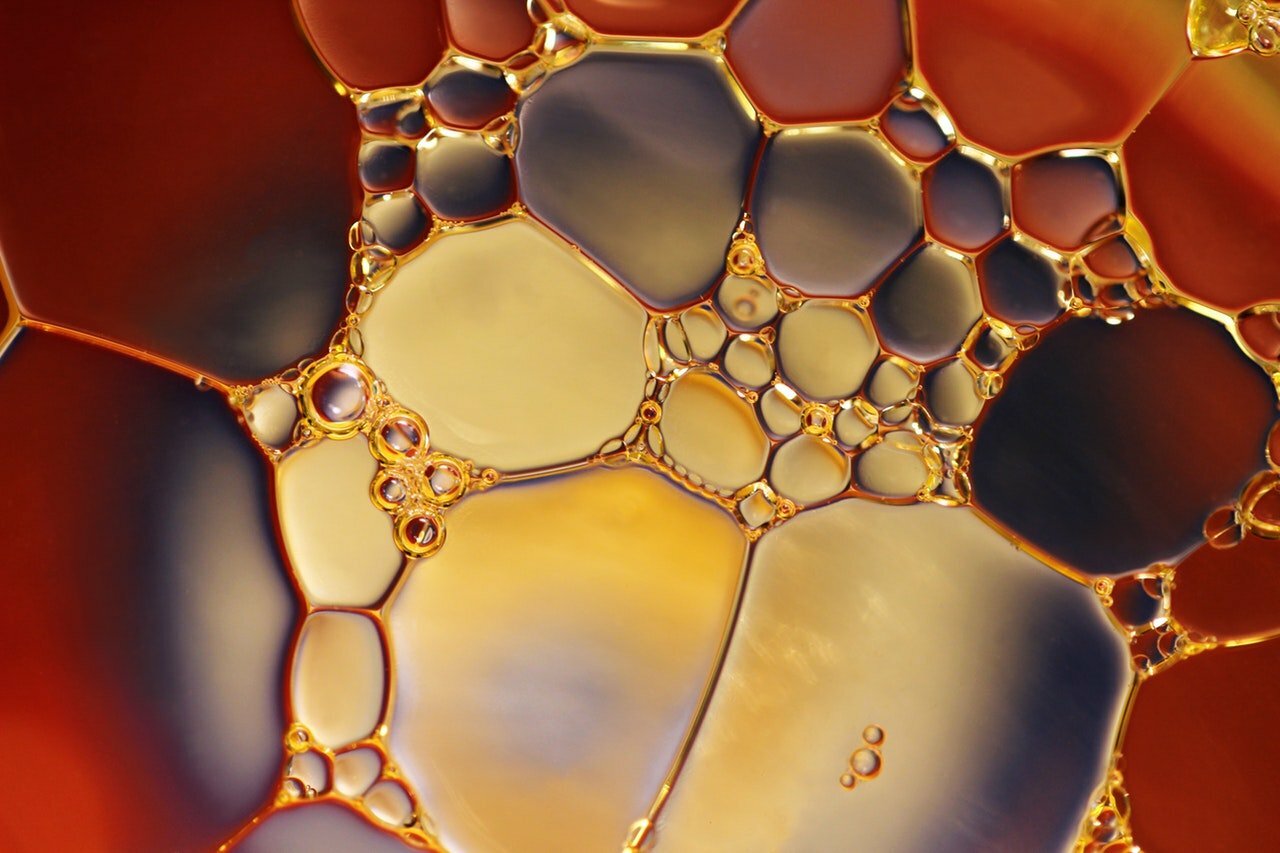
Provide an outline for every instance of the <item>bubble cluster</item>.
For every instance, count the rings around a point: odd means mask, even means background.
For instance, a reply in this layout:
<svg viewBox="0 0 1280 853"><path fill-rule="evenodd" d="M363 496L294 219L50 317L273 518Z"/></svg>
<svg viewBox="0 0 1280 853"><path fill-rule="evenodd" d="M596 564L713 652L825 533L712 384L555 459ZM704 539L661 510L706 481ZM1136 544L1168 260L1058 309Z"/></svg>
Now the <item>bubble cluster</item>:
<svg viewBox="0 0 1280 853"><path fill-rule="evenodd" d="M539 850L616 842L626 814L623 850L688 849L718 820L718 837L800 848L831 821L852 821L879 794L931 814L928 751L956 742L954 723L902 699L860 732L835 793L879 780L871 794L828 800L829 791L767 784L787 819L756 826L758 808L722 794L736 762L774 747L751 742L720 764L706 757L761 721L795 749L782 781L828 765L838 707L882 699L812 686L862 678L884 695L897 689L879 669L869 677L844 650L856 639L920 668L901 677L935 693L945 679L971 722L1021 702L1043 729L1021 731L1019 774L1050 760L1055 742L1075 738L1051 791L1017 791L1011 810L1050 816L1027 832L1052 847L1108 764L1075 846L1086 853L1135 850L1118 766L1124 707L1138 685L1224 642L1181 621L1178 552L1150 565L1135 557L1187 538L1181 504L1130 550L1093 551L1113 534L1093 523L1064 547L1055 528L1020 523L1036 506L1106 485L1105 465L1035 468L1045 488L1027 495L1010 481L1036 466L981 462L1044 441L1070 416L1027 403L1026 389L1075 339L1123 325L1130 341L1163 324L1164 308L1190 308L1273 378L1280 375L1280 301L1218 310L1178 289L1133 210L1123 144L1003 145L962 97L944 97L910 55L919 46L896 1L847 4L819 26L796 0L625 8L592 0L556 0L488 14L450 1L414 32L431 32L424 68L402 32L375 61L344 50L320 4L299 4L304 34L357 115L359 215L346 236L352 254L343 317L326 351L255 383L224 387L246 430L274 468L278 528L304 607L290 651L284 763L268 811L330 800L420 849L467 849L482 840ZM1206 547L1218 552L1280 538L1280 431L1272 429L1266 461L1202 527ZM1276 53L1280 19L1260 0L1229 7L1195 0L1187 30L1198 54ZM1008 847L1011 829L962 801L943 807L973 850ZM936 850L935 823L902 813L866 834ZM1099 367L1062 394L1108 396L1122 383ZM930 759L949 768L1000 752L986 741ZM809 697L790 719L771 718L780 682ZM940 578L955 584L959 609L913 598ZM950 652L997 685L994 699L961 682ZM1031 655L1056 660L1089 690L1049 681ZM1034 591L1033 615L978 605ZM886 725L905 746L885 774ZM1080 512L1104 517L1119 499L1103 493ZM529 648L513 654L503 634L527 627ZM1008 425L1037 414L1053 422L1041 432ZM1036 621L1042 616L1071 636L1067 650ZM529 711L514 725L509 695L525 697ZM752 700L724 698L753 678Z"/></svg>
<svg viewBox="0 0 1280 853"><path fill-rule="evenodd" d="M885 740L885 731L877 725L869 725L862 731L862 746L854 750L848 759L848 771L840 776L839 781L841 787L851 790L860 782L866 782L878 777L883 768L883 744Z"/></svg>

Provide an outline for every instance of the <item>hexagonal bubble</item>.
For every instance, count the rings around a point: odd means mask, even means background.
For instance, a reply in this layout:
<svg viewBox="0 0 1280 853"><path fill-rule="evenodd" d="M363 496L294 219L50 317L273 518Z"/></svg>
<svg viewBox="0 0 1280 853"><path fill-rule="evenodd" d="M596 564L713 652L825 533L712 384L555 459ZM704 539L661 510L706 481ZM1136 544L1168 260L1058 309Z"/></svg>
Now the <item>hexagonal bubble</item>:
<svg viewBox="0 0 1280 853"><path fill-rule="evenodd" d="M798 435L779 447L770 466L769 479L778 493L804 506L833 497L846 489L850 479L850 460L840 449L812 435Z"/></svg>
<svg viewBox="0 0 1280 853"><path fill-rule="evenodd" d="M313 605L369 606L375 604L386 592L403 560L393 541L390 520L369 500L369 488L378 467L363 436L344 441L325 441L291 453L277 466L275 495L282 540L303 592Z"/></svg>
<svg viewBox="0 0 1280 853"><path fill-rule="evenodd" d="M1006 229L1006 217L1003 188L999 176L992 166L961 149L948 154L923 174L924 210L925 222L931 236L957 249L972 251L987 245Z"/></svg>
<svg viewBox="0 0 1280 853"><path fill-rule="evenodd" d="M317 742L330 747L339 747L370 735L379 723L384 702L386 664L380 637L374 622L363 614L332 611L311 613L304 624L298 642L292 669L291 692L294 711L298 722L307 727Z"/></svg>
<svg viewBox="0 0 1280 853"><path fill-rule="evenodd" d="M721 677L700 732L658 824L660 848L678 852L716 849L826 850L834 837L855 840L858 849L906 851L1070 848L1095 787L1104 774L1129 685L1126 651L1088 587L1074 583L1019 550L966 508L886 506L863 500L847 500L806 512L764 535L756 547L742 609ZM882 772L847 789L839 780L869 724L875 724Z"/></svg>
<svg viewBox="0 0 1280 853"><path fill-rule="evenodd" d="M1064 309L1060 298L1066 283L1066 277L1053 261L1012 239L1007 239L994 246L978 260L978 274L986 307L992 315L1013 325L1024 323L1042 325L1056 318Z"/></svg>
<svg viewBox="0 0 1280 853"><path fill-rule="evenodd" d="M516 200L511 158L487 144L479 134L458 132L436 127L418 143L414 187L426 204L439 217L454 220L472 220L495 215L511 205Z"/></svg>
<svg viewBox="0 0 1280 853"><path fill-rule="evenodd" d="M554 74L518 108L521 132L516 164L523 196L533 212L586 251L647 303L671 308L706 292L722 272L729 238L740 215L742 197L760 133L745 103L734 93L719 61L700 51L643 53L594 49L575 65Z"/></svg>
<svg viewBox="0 0 1280 853"><path fill-rule="evenodd" d="M451 510L449 546L411 575L390 613L390 628L398 659L398 695L390 729L391 747L449 850L504 849L527 851L606 850L619 846L631 822L645 813L664 779L695 710L727 624L746 550L745 538L729 515L651 471L625 468L591 470L480 493Z"/></svg>
<svg viewBox="0 0 1280 853"><path fill-rule="evenodd" d="M784 317L779 327L776 349L782 372L800 392L815 400L834 399L849 396L860 387L867 371L879 353L879 344L864 311L849 303L833 300L810 300Z"/></svg>
<svg viewBox="0 0 1280 853"><path fill-rule="evenodd" d="M647 315L630 296L538 224L521 220L444 236L421 255L398 269L393 284L380 294L362 322L366 358L399 401L426 418L435 448L509 472L556 465L586 458L630 423L643 394L646 373L641 346Z"/></svg>
<svg viewBox="0 0 1280 853"><path fill-rule="evenodd" d="M973 272L965 262L934 245L927 245L915 253L897 269L875 294L871 311L884 345L903 356L921 362L928 362L956 353L968 332L982 315L982 306Z"/></svg>
<svg viewBox="0 0 1280 853"><path fill-rule="evenodd" d="M1041 242L1065 251L1074 251L1089 243L1119 231L1123 224L1124 202L1115 169L1108 157L1090 152L1072 152L1041 155L1017 164L1012 171L1012 201L1014 221L1020 229Z"/></svg>
<svg viewBox="0 0 1280 853"><path fill-rule="evenodd" d="M442 124L460 129L479 130L493 120L511 111L517 98L499 69L491 67L455 64L443 64L437 73L432 75L425 89L426 100L433 113Z"/></svg>
<svg viewBox="0 0 1280 853"><path fill-rule="evenodd" d="M852 296L867 290L878 276L917 240L921 223L918 185L909 170L890 153L886 146L861 128L828 128L789 129L771 137L762 157L750 207L762 251L771 275L810 294Z"/></svg>
<svg viewBox="0 0 1280 853"><path fill-rule="evenodd" d="M757 479L763 473L769 449L769 442L761 430L751 406L721 379L709 371L693 370L676 379L664 406L661 427L667 450L675 462L712 487L732 491Z"/></svg>
<svg viewBox="0 0 1280 853"><path fill-rule="evenodd" d="M901 4L895 0L866 0L862 2L813 4L804 0L752 0L741 11L727 33L727 57L756 104L775 121L786 123L810 123L867 119L879 112L891 98L894 88L905 76L906 52Z"/></svg>

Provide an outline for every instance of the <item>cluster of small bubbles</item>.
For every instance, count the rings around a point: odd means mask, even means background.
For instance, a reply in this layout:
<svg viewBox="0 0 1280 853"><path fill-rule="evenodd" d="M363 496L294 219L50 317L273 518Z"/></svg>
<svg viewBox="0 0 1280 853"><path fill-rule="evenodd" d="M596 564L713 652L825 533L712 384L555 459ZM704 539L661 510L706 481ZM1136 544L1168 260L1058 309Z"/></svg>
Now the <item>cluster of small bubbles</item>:
<svg viewBox="0 0 1280 853"><path fill-rule="evenodd" d="M883 765L882 747L885 740L885 732L881 726L873 724L865 727L862 732L862 745L853 751L849 758L847 771L839 777L839 783L843 788L851 790L860 782L865 782L876 778L881 772Z"/></svg>
<svg viewBox="0 0 1280 853"><path fill-rule="evenodd" d="M1266 452L1268 468L1255 474L1244 486L1235 504L1218 508L1207 517L1203 527L1203 535L1210 546L1219 549L1228 549L1236 546L1248 535L1270 540L1280 539L1280 465L1276 464L1280 451L1280 423L1272 427L1267 439Z"/></svg>
<svg viewBox="0 0 1280 853"><path fill-rule="evenodd" d="M367 437L370 454L380 463L371 481L369 495L374 505L392 516L393 538L398 548L409 557L425 557L437 552L445 540L443 509L459 500L472 485L484 488L497 483L496 471L473 472L471 464L443 453L431 452L429 430L422 417L393 400L361 359L340 343L322 358L304 364L294 378L281 377L277 387L292 391L301 418L296 432L303 445L321 439L346 440L362 434Z"/></svg>
<svg viewBox="0 0 1280 853"><path fill-rule="evenodd" d="M1144 677L1156 674L1187 655L1197 653L1205 648L1203 638L1189 635L1171 615L1171 597L1174 584L1174 568L1159 564L1150 570L1119 578L1098 578L1092 587L1114 623L1129 643L1132 664L1135 671Z"/></svg>
<svg viewBox="0 0 1280 853"><path fill-rule="evenodd" d="M1134 845L1130 828L1130 809L1129 798L1123 784L1123 778L1118 770L1112 769L1101 791L1094 801L1085 819L1080 836L1074 848L1074 853L1139 853L1139 848Z"/></svg>
<svg viewBox="0 0 1280 853"><path fill-rule="evenodd" d="M1264 0L1247 0L1234 10L1236 19L1248 28L1248 41L1250 49L1262 56L1273 56L1280 52L1280 9Z"/></svg>

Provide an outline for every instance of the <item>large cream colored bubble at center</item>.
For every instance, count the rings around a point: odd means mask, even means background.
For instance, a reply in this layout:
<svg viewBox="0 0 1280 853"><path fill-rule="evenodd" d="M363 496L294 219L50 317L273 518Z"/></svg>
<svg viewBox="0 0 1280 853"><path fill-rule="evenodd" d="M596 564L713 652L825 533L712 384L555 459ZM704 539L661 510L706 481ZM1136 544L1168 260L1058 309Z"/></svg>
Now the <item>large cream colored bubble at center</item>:
<svg viewBox="0 0 1280 853"><path fill-rule="evenodd" d="M361 324L367 362L387 384L393 396L426 418L434 447L507 472L565 464L585 458L627 427L640 401L646 376L641 345L647 314L628 294L542 227L525 219L479 230L445 236L399 270Z"/></svg>
<svg viewBox="0 0 1280 853"><path fill-rule="evenodd" d="M391 610L390 625L399 678L390 738L395 757L414 786L448 850L524 853L618 850L632 822L646 813L679 748L705 685L727 624L746 549L746 540L728 514L650 471L598 469L506 487L463 499L448 515L449 541L439 554L416 565Z"/></svg>

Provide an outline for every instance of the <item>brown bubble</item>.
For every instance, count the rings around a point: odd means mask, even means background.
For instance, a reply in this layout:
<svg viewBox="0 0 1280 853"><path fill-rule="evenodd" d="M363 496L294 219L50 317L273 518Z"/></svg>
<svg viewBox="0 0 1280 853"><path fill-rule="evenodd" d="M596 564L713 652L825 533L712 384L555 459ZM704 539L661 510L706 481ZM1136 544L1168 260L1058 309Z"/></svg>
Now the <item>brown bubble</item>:
<svg viewBox="0 0 1280 853"><path fill-rule="evenodd" d="M1187 62L1185 5L1158 0L1134 0L1118 6L1111 0L1081 0L1060 4L1016 4L946 0L920 0L912 5L918 65L962 133L975 142L1006 154L1026 153L1046 147L1118 140L1134 127Z"/></svg>
<svg viewBox="0 0 1280 853"><path fill-rule="evenodd" d="M350 87L364 90L417 83L426 77L441 57L444 45L438 3L415 0L369 0L356 4L340 0L297 0L296 5L301 25L319 57L336 77Z"/></svg>
<svg viewBox="0 0 1280 853"><path fill-rule="evenodd" d="M721 25L737 5L736 0L649 0L642 2L618 2L614 0L565 0L569 10L600 32L616 35L633 35L655 37L691 37L701 35Z"/></svg>
<svg viewBox="0 0 1280 853"><path fill-rule="evenodd" d="M1114 169L1105 158L1098 156L1072 156L1046 155L1019 163L1012 171L1012 210L1015 224L1032 237L1064 251L1072 251L1119 229L1122 224L1123 201Z"/></svg>
<svg viewBox="0 0 1280 853"><path fill-rule="evenodd" d="M1246 534L1232 549L1224 550L1206 545L1200 547L1177 566L1171 612L1187 630L1227 641L1280 632L1280 542Z"/></svg>
<svg viewBox="0 0 1280 853"><path fill-rule="evenodd" d="M1274 833L1271 787L1262 781L1271 779L1280 756L1280 739L1265 735L1274 728L1275 710L1280 704L1280 643L1270 642L1246 647L1218 649L1185 659L1141 685L1121 748L1125 781L1131 801L1133 834L1147 850L1256 850L1258 840ZM1175 784L1196 767L1196 784Z"/></svg>
<svg viewBox="0 0 1280 853"><path fill-rule="evenodd" d="M497 61L505 60L529 46L534 36L533 22L526 10L526 4L517 0L441 0L444 21L449 41L463 52L485 59Z"/></svg>
<svg viewBox="0 0 1280 853"><path fill-rule="evenodd" d="M727 58L753 100L773 120L788 123L809 123L866 119L880 112L891 99L895 85L904 77L906 57L900 4L895 0L866 0L862 2L812 3L805 0L754 0L742 10L727 33Z"/></svg>
<svg viewBox="0 0 1280 853"><path fill-rule="evenodd" d="M1123 146L1130 206L1151 234L1156 261L1179 289L1200 300L1227 310L1238 310L1255 303L1280 299L1280 286L1272 253L1265 248L1276 241L1275 211L1280 204L1280 61L1240 55L1228 61L1194 62Z"/></svg>

